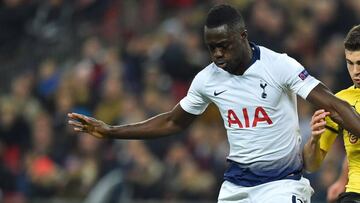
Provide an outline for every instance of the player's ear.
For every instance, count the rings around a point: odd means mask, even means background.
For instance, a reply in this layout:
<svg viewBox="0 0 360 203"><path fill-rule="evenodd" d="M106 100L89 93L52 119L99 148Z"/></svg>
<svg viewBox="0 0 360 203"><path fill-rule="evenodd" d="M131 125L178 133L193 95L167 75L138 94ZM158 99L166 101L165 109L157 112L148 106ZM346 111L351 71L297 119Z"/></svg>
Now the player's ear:
<svg viewBox="0 0 360 203"><path fill-rule="evenodd" d="M248 36L247 30L246 29L240 33L242 39L246 39Z"/></svg>

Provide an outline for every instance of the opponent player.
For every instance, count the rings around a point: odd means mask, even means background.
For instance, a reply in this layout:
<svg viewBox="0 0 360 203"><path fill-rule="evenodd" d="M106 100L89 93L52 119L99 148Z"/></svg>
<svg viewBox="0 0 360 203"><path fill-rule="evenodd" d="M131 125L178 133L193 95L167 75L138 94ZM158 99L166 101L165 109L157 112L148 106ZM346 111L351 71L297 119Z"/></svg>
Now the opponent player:
<svg viewBox="0 0 360 203"><path fill-rule="evenodd" d="M343 129L342 127L334 122L328 117L324 118L330 113L323 110L319 110L314 113L311 124L312 128L312 135L304 148L304 161L306 169L311 172L318 169L334 141L337 135L341 134L343 136L348 162L348 181L345 193L340 195L338 202L345 203L356 202L360 202L360 147L359 134L355 132L353 133ZM358 112L360 112L360 32L360 25L357 25L350 30L344 41L345 53L348 71L354 85L336 94L336 96L348 102ZM343 184L347 178L347 176L343 174L337 184ZM347 168L345 164L342 173L346 173Z"/></svg>
<svg viewBox="0 0 360 203"><path fill-rule="evenodd" d="M307 73L303 66L285 54L280 54L248 41L248 36L243 19L236 9L228 5L221 5L213 7L208 14L204 31L205 42L208 47L213 62L197 74L193 81L186 97L170 111L159 115L142 122L126 125L116 126L110 126L96 119L73 113L69 114L70 123L77 132L85 132L99 138L138 139L149 139L173 134L186 128L197 116L204 112L210 102L214 102L218 106L225 125L230 146L230 152L228 159L230 165L224 176L225 180L221 188L218 199L219 203L242 202L262 203L309 202L312 190L307 179L302 177L303 166L300 145L300 138L296 105L296 94L316 105L330 111L335 120L348 129L355 133L360 134L360 118L353 110L350 105L337 98L322 84Z"/></svg>
<svg viewBox="0 0 360 203"><path fill-rule="evenodd" d="M343 162L342 169L342 170L337 180L331 185L329 187L327 191L327 201L330 202L335 202L338 198L338 196L340 200L340 198L339 196L342 192L345 196L347 194L345 193L346 185L348 182L348 171L349 173L348 166L348 162L346 158ZM356 193L355 194L356 196Z"/></svg>

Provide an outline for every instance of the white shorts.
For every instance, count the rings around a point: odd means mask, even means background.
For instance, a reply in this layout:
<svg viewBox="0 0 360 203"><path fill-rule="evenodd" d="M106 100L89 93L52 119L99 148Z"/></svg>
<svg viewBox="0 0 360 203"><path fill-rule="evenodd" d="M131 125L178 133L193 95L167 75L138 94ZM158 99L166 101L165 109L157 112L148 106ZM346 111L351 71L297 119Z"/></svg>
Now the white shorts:
<svg viewBox="0 0 360 203"><path fill-rule="evenodd" d="M303 177L299 180L295 180L287 179L276 181L274 181L259 185L251 187L245 187L236 185L228 181L224 181L219 192L218 203L283 203L311 203L311 196L314 192L310 184L308 179Z"/></svg>

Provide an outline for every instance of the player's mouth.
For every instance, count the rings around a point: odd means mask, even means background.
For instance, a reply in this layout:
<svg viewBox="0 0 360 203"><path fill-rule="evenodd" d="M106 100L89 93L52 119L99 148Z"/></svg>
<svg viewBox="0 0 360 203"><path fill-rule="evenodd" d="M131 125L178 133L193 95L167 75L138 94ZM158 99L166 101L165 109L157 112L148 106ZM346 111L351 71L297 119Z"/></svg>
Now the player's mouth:
<svg viewBox="0 0 360 203"><path fill-rule="evenodd" d="M223 69L225 69L227 64L225 61L218 61L214 63L219 67Z"/></svg>
<svg viewBox="0 0 360 203"><path fill-rule="evenodd" d="M358 84L360 84L360 78L354 78L353 81Z"/></svg>

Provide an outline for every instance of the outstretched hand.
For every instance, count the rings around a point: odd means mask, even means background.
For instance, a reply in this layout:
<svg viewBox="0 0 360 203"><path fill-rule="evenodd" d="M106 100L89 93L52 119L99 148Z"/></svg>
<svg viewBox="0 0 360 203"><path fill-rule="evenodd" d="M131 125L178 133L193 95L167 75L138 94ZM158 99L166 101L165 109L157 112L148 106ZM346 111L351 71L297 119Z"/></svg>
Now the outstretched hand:
<svg viewBox="0 0 360 203"><path fill-rule="evenodd" d="M81 114L73 113L69 113L68 116L69 119L68 124L71 125L76 132L80 132L87 133L97 138L106 138L106 135L109 130L110 126L105 123L104 122L91 117L86 116Z"/></svg>
<svg viewBox="0 0 360 203"><path fill-rule="evenodd" d="M318 110L313 114L312 119L310 123L312 132L312 136L313 136L319 139L321 135L325 130L326 120L325 122L325 117L331 114L329 113L331 112L327 112L323 109L319 109L321 110Z"/></svg>
<svg viewBox="0 0 360 203"><path fill-rule="evenodd" d="M338 180L329 187L327 191L327 201L331 203L336 202L336 200L341 193L344 192L345 192L345 185L347 184L342 182L344 181L340 181Z"/></svg>

